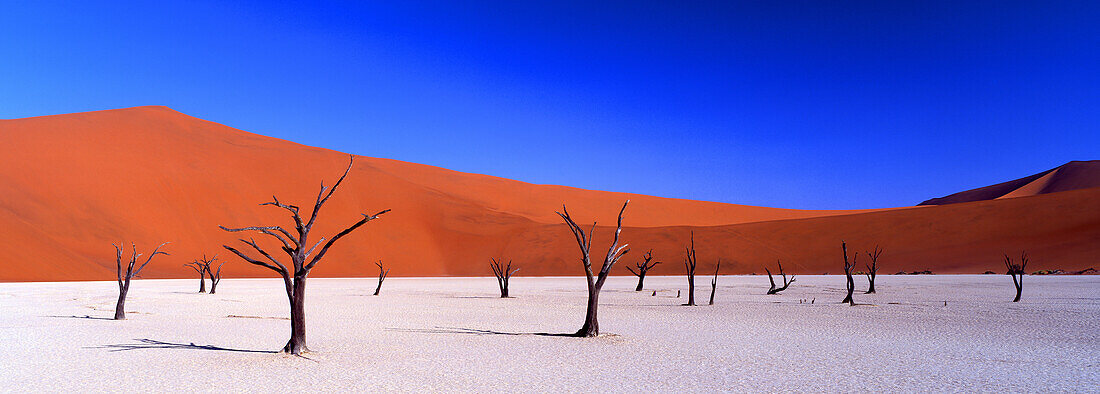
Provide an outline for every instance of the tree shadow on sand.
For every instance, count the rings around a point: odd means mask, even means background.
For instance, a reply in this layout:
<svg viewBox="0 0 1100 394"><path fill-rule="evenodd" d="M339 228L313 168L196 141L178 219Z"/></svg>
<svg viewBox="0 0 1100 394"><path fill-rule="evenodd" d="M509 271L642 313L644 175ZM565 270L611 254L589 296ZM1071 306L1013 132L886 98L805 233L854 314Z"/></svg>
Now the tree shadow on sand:
<svg viewBox="0 0 1100 394"><path fill-rule="evenodd" d="M486 335L530 336L567 337L578 337L573 333L558 333L536 332L507 332L490 330L455 327L437 327L428 329L410 328L384 328L388 331L414 333L449 334Z"/></svg>
<svg viewBox="0 0 1100 394"><path fill-rule="evenodd" d="M145 349L189 349L236 352L253 353L264 353L273 354L278 352L274 351L241 349L227 348L210 345L197 345L193 343L186 344L161 341L146 338L144 339L135 339L139 343L125 344L114 344L86 347L89 348L110 349L111 352Z"/></svg>
<svg viewBox="0 0 1100 394"><path fill-rule="evenodd" d="M81 316L73 315L66 316L60 315L50 315L45 317L58 318L70 318L79 319L102 320L116 320L112 318L102 317L96 317L88 315Z"/></svg>

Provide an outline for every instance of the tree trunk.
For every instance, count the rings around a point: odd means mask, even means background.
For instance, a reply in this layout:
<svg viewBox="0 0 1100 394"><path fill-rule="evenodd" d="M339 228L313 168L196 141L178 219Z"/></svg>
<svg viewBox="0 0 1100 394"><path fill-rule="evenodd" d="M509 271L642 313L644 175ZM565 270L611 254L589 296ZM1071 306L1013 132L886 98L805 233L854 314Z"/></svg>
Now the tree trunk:
<svg viewBox="0 0 1100 394"><path fill-rule="evenodd" d="M709 301L708 305L714 305L714 299L716 291L716 284L714 283L712 283L712 290Z"/></svg>
<svg viewBox="0 0 1100 394"><path fill-rule="evenodd" d="M636 291L642 291L643 289L643 284L645 276L644 272L637 277L639 278L637 286L635 290Z"/></svg>
<svg viewBox="0 0 1100 394"><path fill-rule="evenodd" d="M291 337L282 352L284 352L296 355L308 352L306 343L304 301L305 297L305 288L306 282L305 277L295 277L293 285L293 294L288 294L290 300L291 318Z"/></svg>
<svg viewBox="0 0 1100 394"><path fill-rule="evenodd" d="M215 294L215 293L217 282L213 281L212 280L211 285L210 294Z"/></svg>
<svg viewBox="0 0 1100 394"><path fill-rule="evenodd" d="M206 293L205 280L201 273L200 274L200 287L199 292L202 293Z"/></svg>
<svg viewBox="0 0 1100 394"><path fill-rule="evenodd" d="M114 320L125 320L125 300L127 295L128 289L128 283L125 285L120 287L119 297L117 302L115 311Z"/></svg>
<svg viewBox="0 0 1100 394"><path fill-rule="evenodd" d="M870 294L875 293L875 276L874 274L870 274L868 275L867 275L869 282L869 288L865 294Z"/></svg>
<svg viewBox="0 0 1100 394"><path fill-rule="evenodd" d="M503 280L505 281L500 282L501 298L509 298L509 293L508 284L507 280Z"/></svg>
<svg viewBox="0 0 1100 394"><path fill-rule="evenodd" d="M688 281L689 283L688 300L685 305L690 306L695 306L694 297L694 275L689 275Z"/></svg>
<svg viewBox="0 0 1100 394"><path fill-rule="evenodd" d="M854 280L850 274L847 275L847 294L846 298L841 303L849 303L850 306L854 306L853 292L854 290Z"/></svg>
<svg viewBox="0 0 1100 394"><path fill-rule="evenodd" d="M585 322L580 330L575 335L579 337L596 337L599 333L599 328L597 318L598 299L600 288L594 288L589 291L588 303Z"/></svg>
<svg viewBox="0 0 1100 394"><path fill-rule="evenodd" d="M1013 280L1016 288L1016 294L1013 302L1019 302L1021 298L1022 292L1022 279L1023 275L1021 274L1018 281L1016 275L1012 275Z"/></svg>
<svg viewBox="0 0 1100 394"><path fill-rule="evenodd" d="M382 286L382 280L379 280L378 284L374 293L372 294L376 296L380 294L380 290Z"/></svg>

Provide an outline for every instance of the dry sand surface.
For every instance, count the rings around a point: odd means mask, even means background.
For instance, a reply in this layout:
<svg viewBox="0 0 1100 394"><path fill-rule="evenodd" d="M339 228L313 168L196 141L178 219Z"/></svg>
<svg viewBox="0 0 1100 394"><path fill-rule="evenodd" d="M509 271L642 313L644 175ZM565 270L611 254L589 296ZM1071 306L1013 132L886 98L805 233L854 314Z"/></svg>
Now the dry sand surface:
<svg viewBox="0 0 1100 394"><path fill-rule="evenodd" d="M280 391L286 389L421 391L628 392L797 391L1096 391L1100 386L1100 276L1026 277L1023 301L1012 304L1012 281L1004 275L941 275L933 276L880 276L876 295L857 294L858 307L841 306L842 276L802 276L782 295L765 297L766 276L721 276L715 306L682 307L675 291L687 289L683 277L648 277L646 292L633 292L634 277L610 277L601 298L601 337L586 339L532 335L576 331L584 315L584 278L513 278L511 299L496 298L495 278L394 278L386 281L381 296L371 296L375 282L370 279L311 279L307 303L309 359L268 352L282 347L289 335L288 308L281 282L275 279L225 279L215 295L197 294L196 280L136 280L132 286L127 321L110 321L117 290L114 282L0 283L0 336L6 350L0 354L0 387L14 391ZM709 278L698 278L697 299L704 303L709 295Z"/></svg>

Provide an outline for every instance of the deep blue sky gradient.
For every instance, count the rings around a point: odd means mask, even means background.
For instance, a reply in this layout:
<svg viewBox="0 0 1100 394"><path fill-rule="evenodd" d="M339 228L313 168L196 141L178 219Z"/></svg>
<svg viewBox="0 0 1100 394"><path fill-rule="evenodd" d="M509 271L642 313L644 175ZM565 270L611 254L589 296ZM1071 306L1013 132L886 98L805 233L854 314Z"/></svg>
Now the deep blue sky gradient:
<svg viewBox="0 0 1100 394"><path fill-rule="evenodd" d="M391 158L531 182L754 205L812 209L865 208L911 205L932 197L1029 175L1074 160L1100 159L1100 2L929 1L606 2L417 2L243 2L232 5L203 1L107 3L20 1L0 4L0 119L147 105L165 105L188 114L261 134L362 155Z"/></svg>

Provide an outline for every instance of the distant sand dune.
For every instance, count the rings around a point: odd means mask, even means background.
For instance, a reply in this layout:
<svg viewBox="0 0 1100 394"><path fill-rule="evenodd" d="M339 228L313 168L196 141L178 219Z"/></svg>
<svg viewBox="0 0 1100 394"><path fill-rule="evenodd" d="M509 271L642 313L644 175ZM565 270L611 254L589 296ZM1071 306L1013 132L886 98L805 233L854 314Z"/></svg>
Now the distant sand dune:
<svg viewBox="0 0 1100 394"><path fill-rule="evenodd" d="M373 262L383 258L394 276L452 276L491 275L486 263L491 255L511 259L522 268L521 275L581 275L573 238L554 213L564 202L578 220L610 225L623 201L630 198L622 234L633 249L624 264L652 247L656 260L666 261L653 274L679 273L684 241L692 229L698 236L701 273L712 270L715 259L723 257L725 273L763 273L762 266L781 258L794 273L838 272L840 239L860 250L879 244L886 249L881 262L885 271L931 269L937 272L981 272L998 268L1001 251L1031 250L1035 269L1056 268L1076 270L1099 265L1100 188L946 206L844 211L794 210L664 198L527 183L380 158L358 157L346 183L322 212L316 232L327 236L358 219L359 213L394 210L338 243L313 272L314 276L375 276ZM216 226L289 224L282 210L257 205L276 195L284 202L309 204L322 180L330 185L347 164L347 154L257 135L182 114L164 107L133 108L0 121L0 247L9 253L0 262L0 281L112 280L115 274L113 242L136 242L141 250L168 240L171 255L153 262L142 274L149 278L187 278L194 274L181 265L206 252L229 261L223 271L226 277L266 277L272 274L231 257L219 245L238 241ZM1047 191L1089 185L1075 174L1092 171L1074 163L1060 168L1040 189ZM602 245L610 230L600 227L595 242ZM625 268L617 267L615 274L627 275Z"/></svg>

